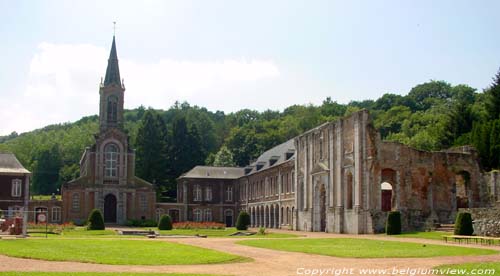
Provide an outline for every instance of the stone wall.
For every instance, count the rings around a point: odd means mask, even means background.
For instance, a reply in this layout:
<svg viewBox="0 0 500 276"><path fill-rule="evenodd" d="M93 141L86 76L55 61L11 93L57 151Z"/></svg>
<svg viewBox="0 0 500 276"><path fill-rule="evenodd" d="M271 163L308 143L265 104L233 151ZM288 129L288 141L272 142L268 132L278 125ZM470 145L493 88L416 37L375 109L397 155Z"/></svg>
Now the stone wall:
<svg viewBox="0 0 500 276"><path fill-rule="evenodd" d="M460 211L467 212L471 213L474 225L474 234L480 236L489 236L500 237L500 203L497 203L495 207L489 208L478 208L464 209L460 209Z"/></svg>
<svg viewBox="0 0 500 276"><path fill-rule="evenodd" d="M494 201L500 201L500 171L491 171L490 174L490 191L493 197Z"/></svg>

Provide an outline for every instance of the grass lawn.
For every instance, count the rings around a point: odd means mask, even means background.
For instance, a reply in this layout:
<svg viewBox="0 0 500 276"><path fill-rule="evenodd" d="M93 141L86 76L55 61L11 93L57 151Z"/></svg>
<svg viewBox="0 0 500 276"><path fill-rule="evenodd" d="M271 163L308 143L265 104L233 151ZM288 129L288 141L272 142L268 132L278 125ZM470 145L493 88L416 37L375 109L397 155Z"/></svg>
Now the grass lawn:
<svg viewBox="0 0 500 276"><path fill-rule="evenodd" d="M233 227L229 227L224 229L182 229L164 230L160 231L160 235L183 235L187 236L204 235L208 237L217 237L240 238L288 238L297 237L297 235L292 234L278 233L274 233L271 231L264 235L258 235L258 234L247 236L229 236L232 234L239 231ZM143 228L149 231L149 229L157 231L157 229L149 228Z"/></svg>
<svg viewBox="0 0 500 276"><path fill-rule="evenodd" d="M443 265L434 268L436 269L440 269L442 275L465 275L473 273L479 275L500 275L500 262L485 262L483 263L468 263L449 265ZM456 269L458 273L454 273L448 270L448 269ZM486 270L488 270L488 274ZM494 269L494 274L493 272Z"/></svg>
<svg viewBox="0 0 500 276"><path fill-rule="evenodd" d="M308 253L331 256L342 257L360 258L417 257L454 256L479 255L498 254L498 251L483 249L468 248L452 246L422 244L416 243L362 239L334 238L329 239L311 239L249 240L236 242L239 244L264 248L287 251Z"/></svg>
<svg viewBox="0 0 500 276"><path fill-rule="evenodd" d="M70 229L62 231L62 233L58 234L50 233L46 236L49 238L72 238L70 239L79 238L141 238L144 236L125 236L119 235L113 230L88 230L84 227L77 227L74 229ZM28 234L32 237L41 237L45 238L46 234L39 231L35 233L30 233L28 230Z"/></svg>
<svg viewBox="0 0 500 276"><path fill-rule="evenodd" d="M0 253L8 256L26 258L60 261L72 261L105 264L142 265L162 265L185 264L203 264L237 262L247 260L245 258L223 252L191 246L163 241L149 240L136 240L84 239L18 239L16 240L0 240Z"/></svg>
<svg viewBox="0 0 500 276"><path fill-rule="evenodd" d="M442 240L443 235L444 236L453 235L453 233L437 231L432 231L428 232L409 232L403 233L399 235L391 235L391 237L411 238L418 238L436 240Z"/></svg>
<svg viewBox="0 0 500 276"><path fill-rule="evenodd" d="M218 275L207 274L188 274L166 273L107 273L85 272L0 272L0 275L5 276L65 276L69 275L72 276L94 276L92 275L101 276L216 276Z"/></svg>

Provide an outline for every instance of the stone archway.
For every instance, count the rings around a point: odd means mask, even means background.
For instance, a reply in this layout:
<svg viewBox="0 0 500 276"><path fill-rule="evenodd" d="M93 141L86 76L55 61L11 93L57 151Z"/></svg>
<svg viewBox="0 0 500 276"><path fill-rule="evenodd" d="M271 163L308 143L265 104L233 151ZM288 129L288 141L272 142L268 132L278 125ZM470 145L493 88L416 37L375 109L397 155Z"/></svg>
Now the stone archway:
<svg viewBox="0 0 500 276"><path fill-rule="evenodd" d="M116 223L117 221L117 201L116 196L112 194L109 194L105 196L104 201L104 222L107 223Z"/></svg>

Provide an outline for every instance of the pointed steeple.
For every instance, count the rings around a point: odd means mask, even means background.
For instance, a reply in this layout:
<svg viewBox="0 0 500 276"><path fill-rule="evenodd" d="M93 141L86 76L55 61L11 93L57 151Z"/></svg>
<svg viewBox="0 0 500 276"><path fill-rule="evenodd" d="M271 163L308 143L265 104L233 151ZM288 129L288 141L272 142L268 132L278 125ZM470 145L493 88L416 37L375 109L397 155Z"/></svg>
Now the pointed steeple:
<svg viewBox="0 0 500 276"><path fill-rule="evenodd" d="M104 83L104 86L112 85L116 85L121 86L121 83L119 70L117 54L115 40L115 36L113 36L113 40L107 67L106 72Z"/></svg>

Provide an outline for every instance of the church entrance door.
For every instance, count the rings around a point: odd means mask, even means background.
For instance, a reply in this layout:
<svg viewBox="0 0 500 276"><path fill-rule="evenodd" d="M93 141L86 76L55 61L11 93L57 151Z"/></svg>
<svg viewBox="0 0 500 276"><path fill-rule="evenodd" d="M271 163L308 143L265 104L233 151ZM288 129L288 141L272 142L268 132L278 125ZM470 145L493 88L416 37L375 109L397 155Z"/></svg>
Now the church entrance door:
<svg viewBox="0 0 500 276"><path fill-rule="evenodd" d="M104 222L107 223L116 223L116 216L117 202L116 198L113 194L109 194L105 196L104 203Z"/></svg>

